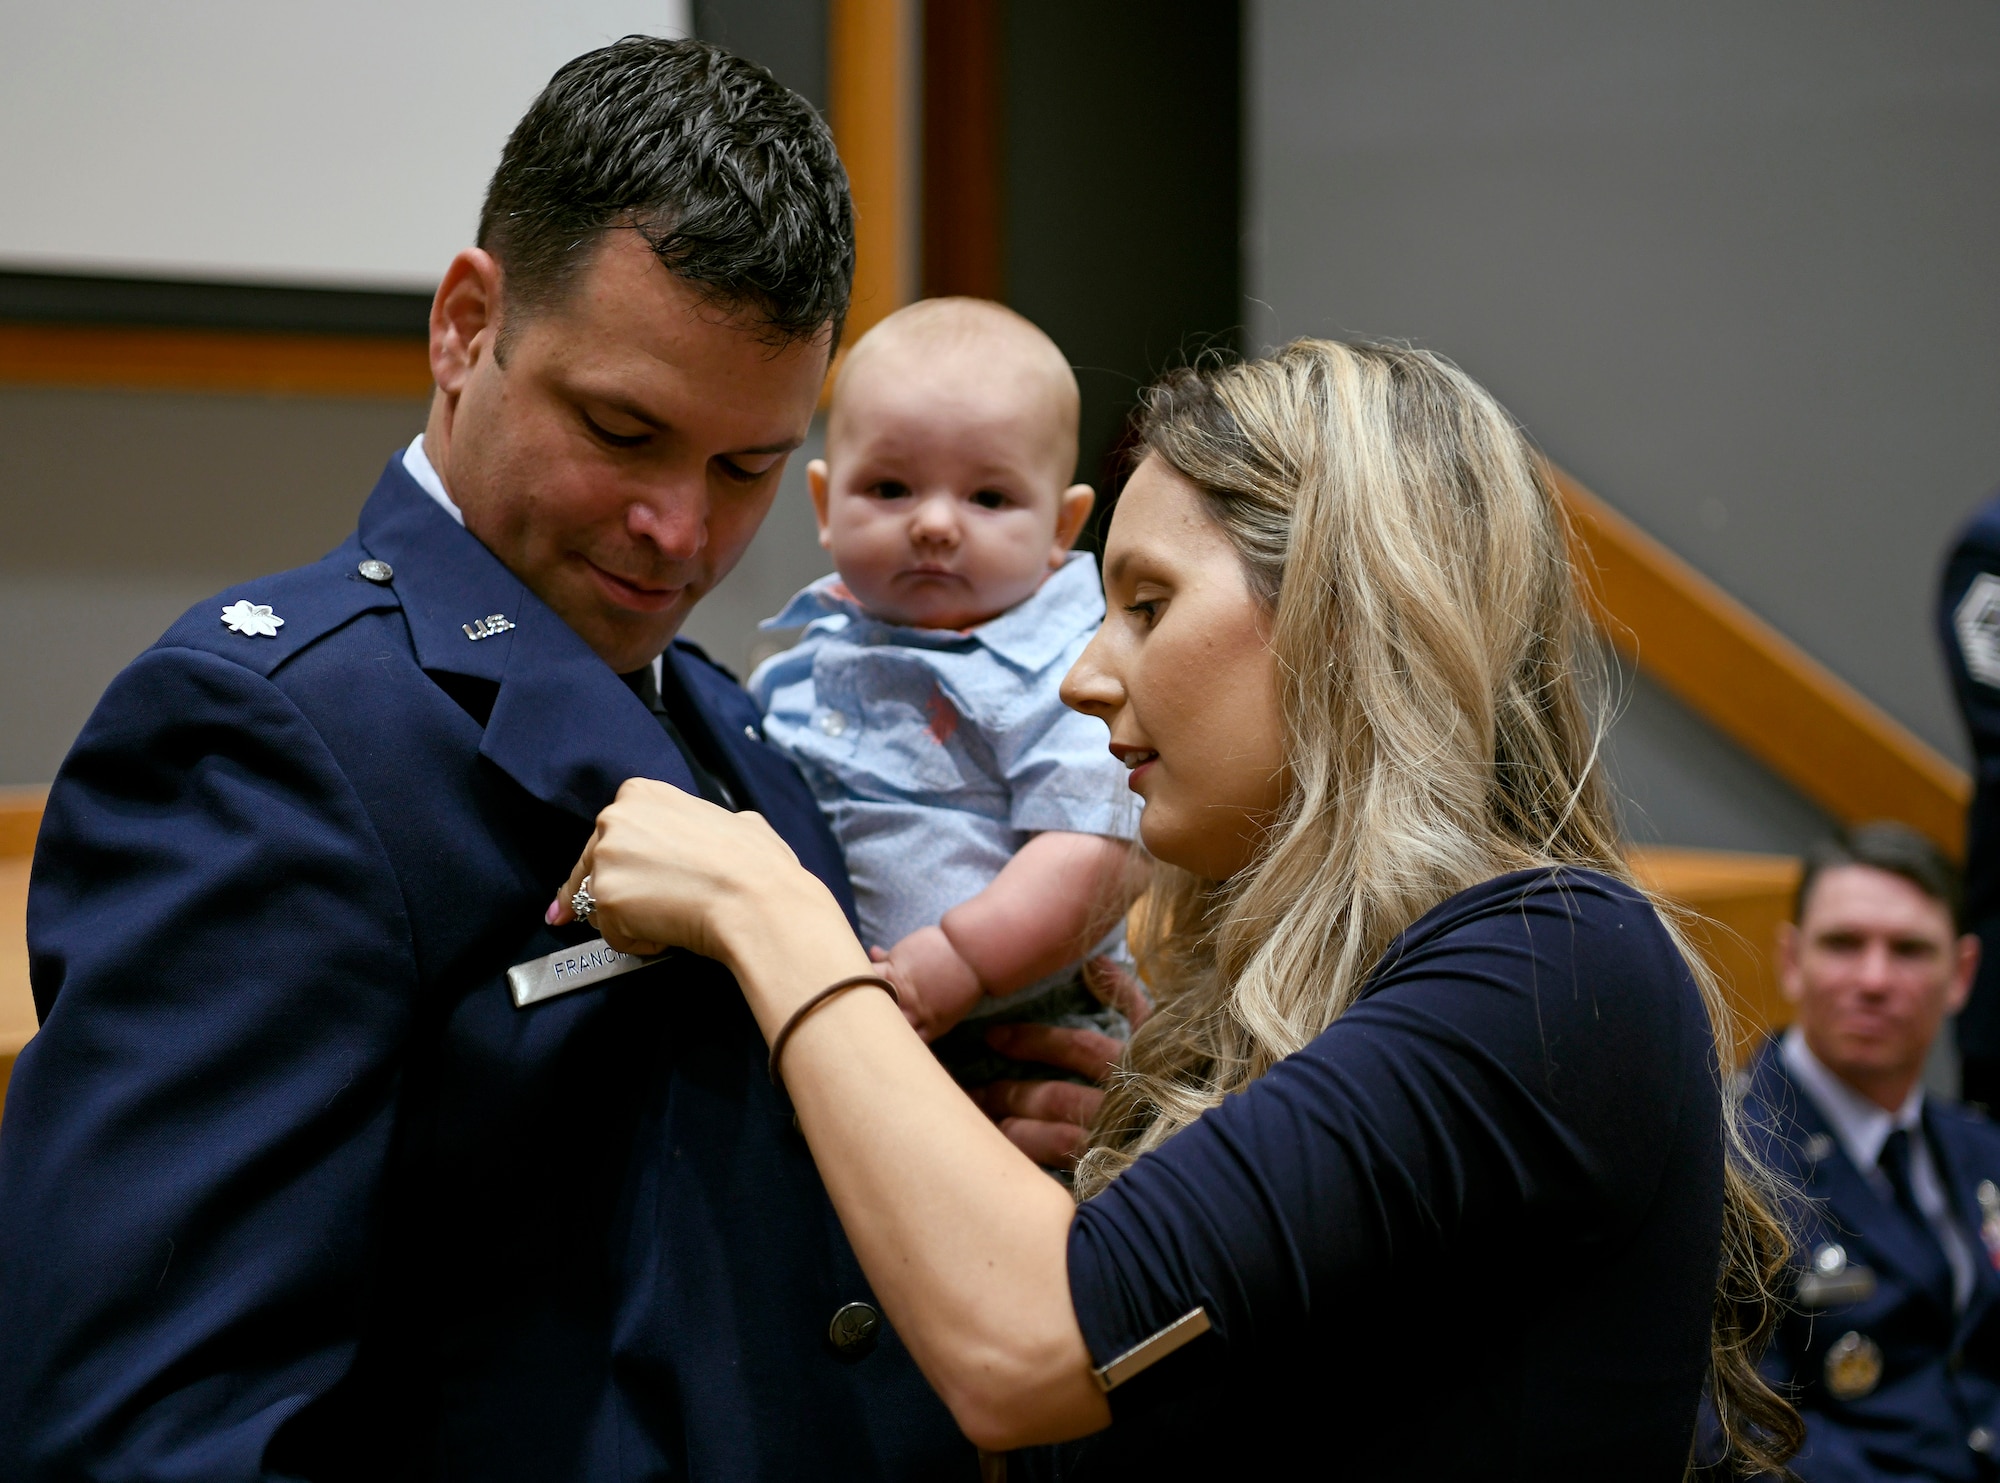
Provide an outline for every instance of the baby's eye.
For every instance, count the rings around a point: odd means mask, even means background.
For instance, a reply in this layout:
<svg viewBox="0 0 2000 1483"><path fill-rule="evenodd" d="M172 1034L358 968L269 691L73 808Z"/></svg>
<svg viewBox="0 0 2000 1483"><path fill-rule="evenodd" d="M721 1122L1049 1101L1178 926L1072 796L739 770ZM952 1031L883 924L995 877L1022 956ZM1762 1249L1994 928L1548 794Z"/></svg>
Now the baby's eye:
<svg viewBox="0 0 2000 1483"><path fill-rule="evenodd" d="M995 510L1005 507L1009 502L1008 496L1000 491L988 489L976 492L972 497L972 502L981 508Z"/></svg>
<svg viewBox="0 0 2000 1483"><path fill-rule="evenodd" d="M870 491L875 497L885 500L894 500L907 497L910 492L907 486L897 481L882 481L870 487Z"/></svg>

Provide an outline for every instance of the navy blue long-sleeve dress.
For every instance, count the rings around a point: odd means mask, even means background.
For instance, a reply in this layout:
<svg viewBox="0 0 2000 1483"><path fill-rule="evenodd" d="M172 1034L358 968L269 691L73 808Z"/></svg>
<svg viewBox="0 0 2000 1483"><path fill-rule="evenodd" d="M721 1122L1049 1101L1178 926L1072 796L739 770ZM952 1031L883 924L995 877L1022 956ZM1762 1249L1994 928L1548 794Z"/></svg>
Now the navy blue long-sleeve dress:
<svg viewBox="0 0 2000 1483"><path fill-rule="evenodd" d="M1426 914L1393 943L1360 1002L1317 1039L1144 1158L1077 1212L1068 1250L1073 1301L1095 1363L1105 1365L1199 1308L1212 1328L1110 1392L1114 1426L1092 1439L1019 1460L1019 1475L1068 1478L1294 1476L1303 1465L1351 1479L1680 1478L1686 1466L1704 1378L1720 1255L1723 1149L1712 1031L1695 983L1650 905L1634 889L1591 871L1515 872L1465 891Z"/></svg>

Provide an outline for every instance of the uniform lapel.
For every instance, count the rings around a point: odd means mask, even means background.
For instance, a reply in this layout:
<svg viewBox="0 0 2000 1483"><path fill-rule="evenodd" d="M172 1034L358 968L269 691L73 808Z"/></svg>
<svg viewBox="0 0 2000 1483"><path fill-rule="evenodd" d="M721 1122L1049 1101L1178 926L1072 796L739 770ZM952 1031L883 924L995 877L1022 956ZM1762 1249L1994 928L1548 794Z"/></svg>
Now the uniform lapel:
<svg viewBox="0 0 2000 1483"><path fill-rule="evenodd" d="M1957 1222L1973 1259L1974 1283L1958 1327L1967 1332L1983 1318L1987 1309L2000 1294L2000 1272L1995 1269L1994 1254L1984 1242L1982 1231L1983 1214L1977 1199L1979 1176L1956 1137L1957 1130L1951 1118L1939 1115L1927 1100L1924 1116L1932 1147Z"/></svg>
<svg viewBox="0 0 2000 1483"><path fill-rule="evenodd" d="M762 739L760 716L749 696L726 676L677 643L666 655L709 732L711 739L728 758L748 795L742 805L764 815L791 845L802 863L830 886L853 925L856 914L844 861L812 794L793 762Z"/></svg>
<svg viewBox="0 0 2000 1483"><path fill-rule="evenodd" d="M1802 1169L1807 1196L1820 1201L1851 1257L1883 1270L1895 1271L1913 1291L1927 1295L1952 1290L1949 1268L1933 1235L1919 1228L1895 1202L1880 1195L1856 1167L1816 1103L1787 1074L1774 1046L1763 1072L1783 1087L1799 1148L1805 1152Z"/></svg>
<svg viewBox="0 0 2000 1483"><path fill-rule="evenodd" d="M360 529L363 547L396 569L392 584L402 604L420 665L428 672L459 675L498 686L479 752L536 798L586 819L594 818L629 777L648 777L696 792L685 762L653 716L617 675L549 608L471 534L460 527L406 474L399 457L392 459L363 512Z"/></svg>

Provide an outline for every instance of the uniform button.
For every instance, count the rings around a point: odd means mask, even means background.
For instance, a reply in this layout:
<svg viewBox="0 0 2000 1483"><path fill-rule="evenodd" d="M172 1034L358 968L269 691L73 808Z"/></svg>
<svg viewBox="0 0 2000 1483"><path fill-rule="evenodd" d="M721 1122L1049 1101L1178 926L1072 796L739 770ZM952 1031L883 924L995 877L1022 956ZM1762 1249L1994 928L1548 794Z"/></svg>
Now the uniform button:
<svg viewBox="0 0 2000 1483"><path fill-rule="evenodd" d="M839 737L847 730L847 718L839 710L827 710L819 716L817 723L822 732L831 737Z"/></svg>
<svg viewBox="0 0 2000 1483"><path fill-rule="evenodd" d="M754 725L746 724L743 729L745 737L753 742L760 740L757 728Z"/></svg>
<svg viewBox="0 0 2000 1483"><path fill-rule="evenodd" d="M361 562L357 570L362 577L373 583L382 584L390 582L395 574L392 567L388 562L371 558Z"/></svg>
<svg viewBox="0 0 2000 1483"><path fill-rule="evenodd" d="M1996 1440L1994 1432L1983 1426L1972 1428L1967 1438L1967 1445L1976 1453L1987 1454L1993 1450Z"/></svg>
<svg viewBox="0 0 2000 1483"><path fill-rule="evenodd" d="M1827 1243L1820 1246L1813 1254L1813 1267L1822 1276L1837 1276L1844 1272L1848 1264L1848 1258L1844 1248L1835 1243Z"/></svg>
<svg viewBox="0 0 2000 1483"><path fill-rule="evenodd" d="M829 1324L827 1333L828 1341L839 1357L850 1362L866 1357L875 1347L881 1326L881 1315L871 1304L856 1301L844 1305L836 1311Z"/></svg>

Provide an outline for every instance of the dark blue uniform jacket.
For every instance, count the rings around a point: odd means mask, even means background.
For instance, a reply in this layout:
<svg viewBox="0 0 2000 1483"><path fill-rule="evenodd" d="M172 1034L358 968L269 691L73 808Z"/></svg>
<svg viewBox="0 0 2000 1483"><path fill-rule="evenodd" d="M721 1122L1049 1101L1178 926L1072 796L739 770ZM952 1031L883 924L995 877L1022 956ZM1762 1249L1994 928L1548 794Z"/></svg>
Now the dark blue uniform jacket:
<svg viewBox="0 0 2000 1483"><path fill-rule="evenodd" d="M1850 1160L1812 1100L1790 1079L1773 1041L1764 1047L1753 1065L1745 1109L1748 1129L1768 1161L1799 1188L1803 1198L1794 1202L1798 1299L1765 1360L1766 1374L1790 1387L1807 1421L1809 1442L1793 1468L1806 1483L1869 1483L1884 1478L1992 1479L1993 1463L1972 1445L2000 1433L2000 1276L1982 1232L1981 1181L2000 1181L2000 1129L1969 1110L1927 1097L1924 1127L1975 1261L1976 1283L1964 1313L1957 1316L1931 1292L1943 1259L1910 1218L1872 1187ZM1843 1399L1828 1388L1827 1353L1852 1333L1879 1351L1879 1375L1865 1393ZM1819 1252L1832 1244L1844 1250L1848 1268L1834 1282L1806 1275ZM1850 1393L1870 1372L1865 1358L1842 1376Z"/></svg>
<svg viewBox="0 0 2000 1483"><path fill-rule="evenodd" d="M1958 632L1958 611L1981 575L2000 576L2000 496L1981 508L1962 532L1948 560L1941 583L1936 614L1938 636L1974 756L1974 798L1968 815L1964 921L1982 939L1982 957L1972 994L1955 1027L1962 1054L1977 1064L1969 1068L1967 1096L2000 1095L2000 970L2000 685L1990 667L1986 680L1973 674ZM1976 601L1966 619L1989 632L2000 631L2000 607L1980 623L1985 605Z"/></svg>
<svg viewBox="0 0 2000 1483"><path fill-rule="evenodd" d="M868 1291L785 1105L765 1076L762 1039L726 971L685 954L525 1011L511 1007L504 971L591 934L541 920L601 809L632 775L694 785L657 719L580 638L391 462L349 542L319 564L247 584L191 611L111 685L55 782L35 860L28 916L33 988L44 1026L17 1063L0 1145L0 1478L240 1479L722 1479L955 1476L974 1460L893 1335L857 1362L828 1346L829 1318ZM844 870L812 798L787 761L758 740L755 709L729 677L681 645L669 659L748 798L845 900ZM218 613L233 598L270 606L284 622L274 638L232 633ZM475 641L465 627L492 614L515 625ZM394 566L386 586L357 575L369 556Z"/></svg>

